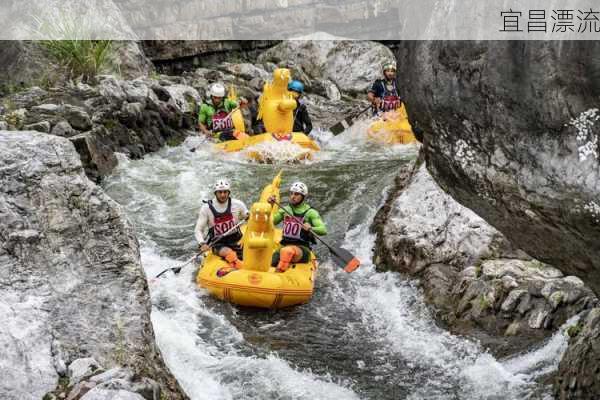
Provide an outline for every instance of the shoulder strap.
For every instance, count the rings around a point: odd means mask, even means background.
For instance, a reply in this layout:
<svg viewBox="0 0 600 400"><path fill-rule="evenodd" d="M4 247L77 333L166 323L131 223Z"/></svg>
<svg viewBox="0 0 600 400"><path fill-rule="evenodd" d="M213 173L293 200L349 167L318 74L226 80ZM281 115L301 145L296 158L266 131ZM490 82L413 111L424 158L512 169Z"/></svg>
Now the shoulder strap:
<svg viewBox="0 0 600 400"><path fill-rule="evenodd" d="M214 208L212 200L207 200L209 201L204 201L207 205L208 203L209 208L213 215L214 216L216 216L218 213L216 209Z"/></svg>

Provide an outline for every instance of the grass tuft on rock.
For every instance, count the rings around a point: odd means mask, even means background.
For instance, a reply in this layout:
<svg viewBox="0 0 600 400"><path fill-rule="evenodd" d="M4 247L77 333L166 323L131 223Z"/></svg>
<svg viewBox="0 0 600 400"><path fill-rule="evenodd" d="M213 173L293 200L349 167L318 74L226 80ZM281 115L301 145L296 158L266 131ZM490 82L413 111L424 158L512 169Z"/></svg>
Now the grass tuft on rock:
<svg viewBox="0 0 600 400"><path fill-rule="evenodd" d="M111 57L113 49L111 40L45 40L40 42L42 46L55 61L60 65L66 68L69 79L80 80L83 82L90 82L111 64Z"/></svg>
<svg viewBox="0 0 600 400"><path fill-rule="evenodd" d="M34 32L35 36L40 38L39 44L58 65L66 70L68 79L86 82L93 81L96 76L113 64L114 49L112 40L88 40L99 36L94 33L94 22L88 18L78 18L65 13L59 13L54 20L43 20L35 17L37 28Z"/></svg>

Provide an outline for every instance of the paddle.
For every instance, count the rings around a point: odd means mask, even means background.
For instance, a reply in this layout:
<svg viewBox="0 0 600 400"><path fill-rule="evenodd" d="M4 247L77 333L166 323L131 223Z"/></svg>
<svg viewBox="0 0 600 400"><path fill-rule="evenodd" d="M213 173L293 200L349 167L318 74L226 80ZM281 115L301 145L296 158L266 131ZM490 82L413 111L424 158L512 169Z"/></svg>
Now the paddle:
<svg viewBox="0 0 600 400"><path fill-rule="evenodd" d="M207 135L204 135L204 140L198 145L189 150L191 151L189 152L194 152L209 139ZM232 114L236 111L240 109L240 106L237 106L237 107L230 111L224 119L230 118ZM231 131L233 131L233 128L231 128Z"/></svg>
<svg viewBox="0 0 600 400"><path fill-rule="evenodd" d="M154 277L156 278L154 279L158 278L164 274L169 271L173 271L176 275L180 272L182 268L190 263L196 258L198 254L194 254L193 256L184 263L179 265L175 267L168 268L164 270Z"/></svg>
<svg viewBox="0 0 600 400"><path fill-rule="evenodd" d="M352 272L357 269L360 265L360 261L351 253L349 251L339 247L335 247L329 244L317 235L313 233L313 237L314 237L324 245L325 245L338 262L344 267L344 271L348 273ZM294 218L296 217L284 208L281 204L276 201L274 201L284 212ZM303 225L297 221L298 225ZM312 233L311 229L308 231Z"/></svg>
<svg viewBox="0 0 600 400"><path fill-rule="evenodd" d="M360 111L356 114L349 116L345 118L341 121L330 127L329 129L334 135L338 135L347 129L352 126L356 118L368 110L373 106L370 105Z"/></svg>
<svg viewBox="0 0 600 400"><path fill-rule="evenodd" d="M221 235L214 238L208 243L208 246L211 247L222 238L231 234L245 222L248 220L248 216ZM180 272L182 268L192 262L196 258L199 253L197 253L188 260L186 262L175 267L168 268L164 270L157 275L156 275L155 279L158 278L165 273L169 271L173 271L176 275Z"/></svg>

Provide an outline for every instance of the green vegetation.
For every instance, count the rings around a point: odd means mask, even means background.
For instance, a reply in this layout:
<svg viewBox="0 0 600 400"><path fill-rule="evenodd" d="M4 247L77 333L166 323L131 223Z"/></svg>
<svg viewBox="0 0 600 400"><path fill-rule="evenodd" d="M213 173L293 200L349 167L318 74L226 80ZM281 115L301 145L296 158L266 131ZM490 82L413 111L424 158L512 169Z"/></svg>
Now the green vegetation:
<svg viewBox="0 0 600 400"><path fill-rule="evenodd" d="M3 118L9 125L19 130L23 127L24 123L25 116L22 111L24 110L13 110L4 115Z"/></svg>
<svg viewBox="0 0 600 400"><path fill-rule="evenodd" d="M572 338L576 337L581 331L583 327L581 324L577 323L568 327L566 331L567 335Z"/></svg>
<svg viewBox="0 0 600 400"><path fill-rule="evenodd" d="M111 40L43 40L40 43L47 51L52 58L60 65L66 68L68 77L70 79L80 80L84 82L92 81L97 75L108 67L112 63L111 58L113 49Z"/></svg>
<svg viewBox="0 0 600 400"><path fill-rule="evenodd" d="M167 146L171 147L175 147L180 145L184 140L184 138L183 137L175 136L170 136L166 141Z"/></svg>
<svg viewBox="0 0 600 400"><path fill-rule="evenodd" d="M77 17L62 13L52 20L43 20L36 18L37 28L34 33L40 39L39 44L58 65L66 70L67 79L78 80L85 82L91 81L105 69L112 65L113 55L113 40L86 40L91 37L98 37L98 30L92 18Z"/></svg>
<svg viewBox="0 0 600 400"><path fill-rule="evenodd" d="M127 352L123 320L118 319L116 323L116 339L114 349L114 353L113 357L115 361L118 365L125 365L127 360Z"/></svg>
<svg viewBox="0 0 600 400"><path fill-rule="evenodd" d="M161 74L154 69L150 72L149 77L151 79L156 80L160 80L161 78Z"/></svg>
<svg viewBox="0 0 600 400"><path fill-rule="evenodd" d="M107 119L109 120L104 120L103 123L106 129L111 130L115 128L118 124L118 123L116 120L112 119Z"/></svg>
<svg viewBox="0 0 600 400"><path fill-rule="evenodd" d="M536 260L531 260L533 261L526 262L526 266L530 268L532 268L540 270L545 268L545 264L543 262Z"/></svg>
<svg viewBox="0 0 600 400"><path fill-rule="evenodd" d="M487 296L482 294L482 295L479 296L479 306L480 310L484 311L489 309L493 307L492 306Z"/></svg>

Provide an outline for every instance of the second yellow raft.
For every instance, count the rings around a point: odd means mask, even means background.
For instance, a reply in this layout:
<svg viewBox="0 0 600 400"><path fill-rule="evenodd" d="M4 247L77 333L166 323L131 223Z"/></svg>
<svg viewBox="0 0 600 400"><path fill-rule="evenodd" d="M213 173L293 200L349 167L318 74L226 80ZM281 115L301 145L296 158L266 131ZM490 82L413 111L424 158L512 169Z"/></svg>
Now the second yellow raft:
<svg viewBox="0 0 600 400"><path fill-rule="evenodd" d="M280 142L292 143L305 150L298 152L296 159L310 159L313 152L321 150L318 144L302 132L293 132L294 117L293 113L296 107L296 102L287 88L291 75L289 70L284 68L274 69L272 81L265 83L262 94L259 100L258 119L263 121L266 133L250 136L245 133L244 119L240 110L234 111L231 116L238 140L226 141L215 145L216 149L227 152L238 152L249 149L246 156L257 161L268 161L260 151L253 151L252 148L262 143L269 142L275 143Z"/></svg>

